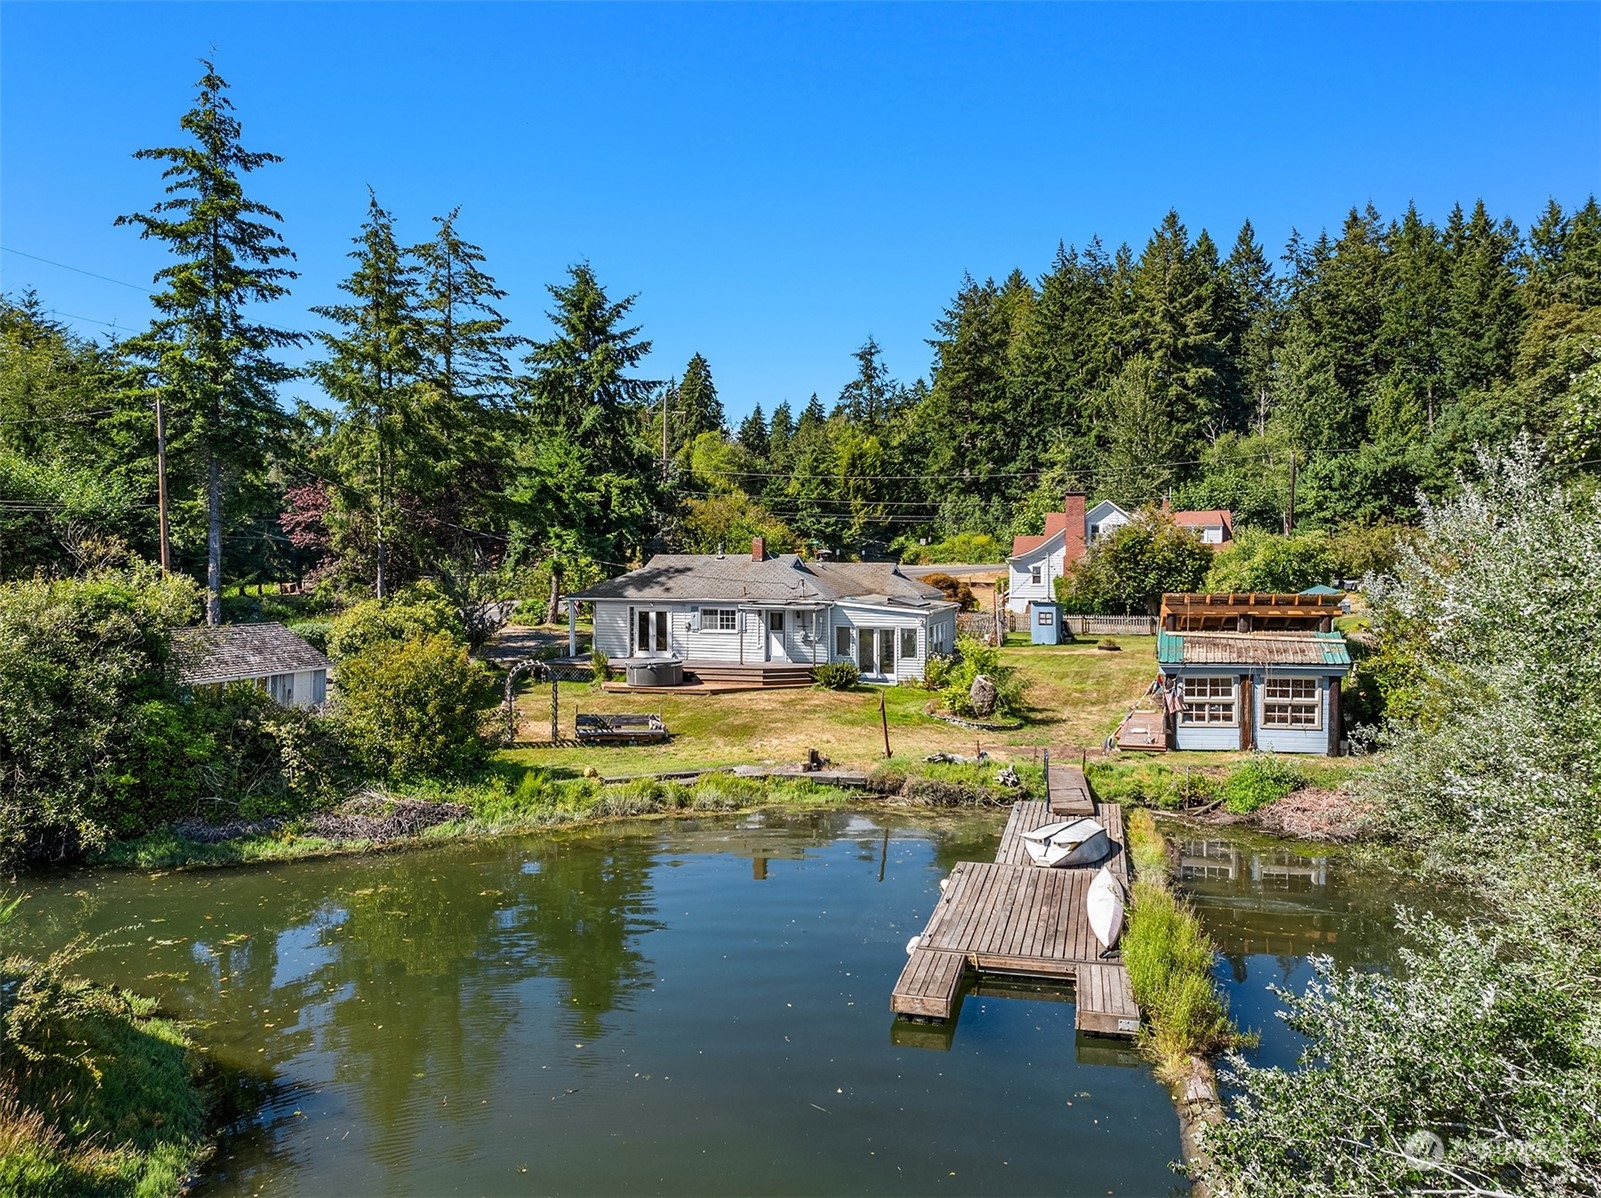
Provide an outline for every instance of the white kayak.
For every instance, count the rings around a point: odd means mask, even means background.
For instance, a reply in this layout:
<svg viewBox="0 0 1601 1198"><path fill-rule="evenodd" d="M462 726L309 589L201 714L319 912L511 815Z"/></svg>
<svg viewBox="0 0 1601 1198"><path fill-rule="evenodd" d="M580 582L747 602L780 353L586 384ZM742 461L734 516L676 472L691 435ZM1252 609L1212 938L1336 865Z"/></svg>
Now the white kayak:
<svg viewBox="0 0 1601 1198"><path fill-rule="evenodd" d="M1034 865L1049 868L1060 868L1092 864L1108 854L1109 844L1104 827L1094 819L1082 817L1051 823L1021 834L1025 850Z"/></svg>
<svg viewBox="0 0 1601 1198"><path fill-rule="evenodd" d="M1086 911L1088 920L1097 938L1107 950L1116 944L1124 925L1124 889L1108 868L1102 867L1093 880L1086 894Z"/></svg>

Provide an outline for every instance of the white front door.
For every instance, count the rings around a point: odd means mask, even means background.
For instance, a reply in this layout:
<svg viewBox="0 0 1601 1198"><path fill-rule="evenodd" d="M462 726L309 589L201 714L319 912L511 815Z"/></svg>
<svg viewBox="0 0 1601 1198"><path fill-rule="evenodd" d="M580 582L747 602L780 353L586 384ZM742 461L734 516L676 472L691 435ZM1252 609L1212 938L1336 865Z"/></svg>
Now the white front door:
<svg viewBox="0 0 1601 1198"><path fill-rule="evenodd" d="M639 656L666 656L670 654L668 611L643 609L636 612L635 646L634 653Z"/></svg>
<svg viewBox="0 0 1601 1198"><path fill-rule="evenodd" d="M770 661L787 661L784 639L786 612L780 611L767 611L766 616L767 635L766 640L766 659Z"/></svg>

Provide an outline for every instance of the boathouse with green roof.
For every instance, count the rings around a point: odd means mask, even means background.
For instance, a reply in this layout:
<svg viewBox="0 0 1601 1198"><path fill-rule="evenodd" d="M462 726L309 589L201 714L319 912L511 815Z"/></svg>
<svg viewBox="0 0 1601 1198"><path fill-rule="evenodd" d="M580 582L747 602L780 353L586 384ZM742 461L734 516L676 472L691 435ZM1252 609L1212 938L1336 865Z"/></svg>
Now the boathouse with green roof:
<svg viewBox="0 0 1601 1198"><path fill-rule="evenodd" d="M1181 750L1243 750L1340 755L1344 738L1339 684L1351 672L1351 655L1342 635L1330 627L1329 597L1252 595L1224 596L1165 596L1162 629L1157 636L1156 657L1166 704L1166 747Z"/></svg>

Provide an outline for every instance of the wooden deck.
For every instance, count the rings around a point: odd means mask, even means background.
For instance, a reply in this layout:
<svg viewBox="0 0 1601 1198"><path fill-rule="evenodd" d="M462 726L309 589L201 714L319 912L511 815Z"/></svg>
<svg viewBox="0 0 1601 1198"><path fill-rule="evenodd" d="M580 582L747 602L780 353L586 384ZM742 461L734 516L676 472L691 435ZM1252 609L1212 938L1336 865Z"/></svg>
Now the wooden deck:
<svg viewBox="0 0 1601 1198"><path fill-rule="evenodd" d="M1115 734L1116 745L1120 749L1130 751L1159 752L1167 751L1164 713L1160 711L1135 711L1128 714L1120 724Z"/></svg>
<svg viewBox="0 0 1601 1198"><path fill-rule="evenodd" d="M1106 865L1127 888L1129 869L1121 810L1116 804L1095 804L1095 816L1105 825L1114 850L1108 858L1084 868L1042 869L1028 864L1020 834L1056 819L1046 802L1032 801L1014 804L995 861L957 863L891 994L891 1010L901 1017L949 1020L958 1011L970 969L980 974L1075 983L1076 1028L1097 1034L1130 1037L1138 1031L1140 1015L1132 997L1126 968L1115 954L1107 959L1087 920L1084 898L1095 875Z"/></svg>
<svg viewBox="0 0 1601 1198"><path fill-rule="evenodd" d="M783 688L800 688L813 686L812 664L786 662L749 662L693 661L684 662L685 682L677 686L631 686L621 681L610 681L603 684L603 689L612 693L677 693L690 692L713 693ZM613 658L614 669L625 659Z"/></svg>

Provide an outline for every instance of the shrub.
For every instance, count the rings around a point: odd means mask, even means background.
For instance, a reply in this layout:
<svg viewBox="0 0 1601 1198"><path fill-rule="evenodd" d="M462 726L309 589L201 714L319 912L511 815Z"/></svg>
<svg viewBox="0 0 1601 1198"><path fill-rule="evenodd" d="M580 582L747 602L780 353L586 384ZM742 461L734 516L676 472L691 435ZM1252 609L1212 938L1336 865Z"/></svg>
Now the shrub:
<svg viewBox="0 0 1601 1198"><path fill-rule="evenodd" d="M288 629L305 640L320 652L327 653L328 637L333 625L332 619L306 619L285 623Z"/></svg>
<svg viewBox="0 0 1601 1198"><path fill-rule="evenodd" d="M957 604L961 611L971 611L976 609L977 601L967 583L943 572L937 572L923 577L923 582L940 590L946 599Z"/></svg>
<svg viewBox="0 0 1601 1198"><path fill-rule="evenodd" d="M325 642L327 654L337 662L357 656L383 642L406 641L444 633L459 641L464 639L459 614L450 600L430 583L418 583L404 589L391 599L362 601L351 606L331 621Z"/></svg>
<svg viewBox="0 0 1601 1198"><path fill-rule="evenodd" d="M198 608L197 588L184 577L165 577L142 563L126 570L55 581L36 580L0 585L0 857L61 859L119 832L143 828L163 817L146 805L195 795L197 766L211 751L203 736L197 736L182 711L175 681L167 666L170 630L187 622Z"/></svg>
<svg viewBox="0 0 1601 1198"><path fill-rule="evenodd" d="M1113 638L1107 637L1100 640L1097 645L1097 649L1109 651L1120 651L1121 645Z"/></svg>
<svg viewBox="0 0 1601 1198"><path fill-rule="evenodd" d="M855 664L848 662L834 662L820 665L814 668L813 675L818 685L826 689L837 690L849 690L858 685L861 673Z"/></svg>
<svg viewBox="0 0 1601 1198"><path fill-rule="evenodd" d="M486 747L481 734L480 701L487 699L484 668L469 658L465 646L445 632L437 632L425 638L383 642L341 664L339 675L340 716L355 751L369 767L392 777L433 772L460 773L483 761Z"/></svg>
<svg viewBox="0 0 1601 1198"><path fill-rule="evenodd" d="M998 691L994 714L998 716L1018 716L1024 711L1028 680L1019 674L1015 667L1003 664L1000 650L971 635L962 634L957 639L955 661L943 675L942 700L947 709L958 716L971 717L976 716L971 703L970 692L974 679L981 674L989 676Z"/></svg>
<svg viewBox="0 0 1601 1198"><path fill-rule="evenodd" d="M1305 785L1306 779L1296 767L1267 753L1257 753L1231 771L1222 783L1221 792L1226 808L1238 814L1249 814Z"/></svg>
<svg viewBox="0 0 1601 1198"><path fill-rule="evenodd" d="M926 659L922 684L926 689L935 691L942 690L949 684L952 673L956 667L956 658L952 655L931 655Z"/></svg>

